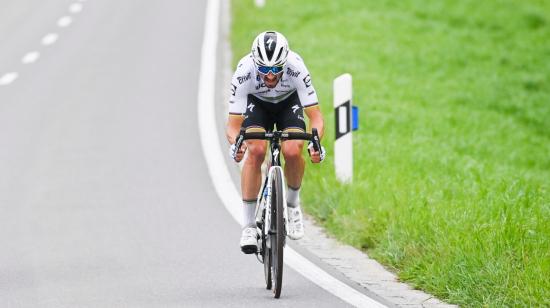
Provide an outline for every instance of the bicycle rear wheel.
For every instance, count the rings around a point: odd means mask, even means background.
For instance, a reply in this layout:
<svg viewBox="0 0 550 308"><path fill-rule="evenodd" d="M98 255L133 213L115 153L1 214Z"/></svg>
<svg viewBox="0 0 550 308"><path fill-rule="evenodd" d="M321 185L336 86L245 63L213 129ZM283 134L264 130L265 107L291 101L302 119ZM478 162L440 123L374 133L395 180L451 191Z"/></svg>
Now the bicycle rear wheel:
<svg viewBox="0 0 550 308"><path fill-rule="evenodd" d="M284 198L283 193L283 186L282 173L280 168L276 168L273 173L272 179L271 220L271 229L269 233L271 242L271 273L273 284L274 297L279 299L282 289L284 244L286 235L285 233L284 218L284 209L283 202Z"/></svg>

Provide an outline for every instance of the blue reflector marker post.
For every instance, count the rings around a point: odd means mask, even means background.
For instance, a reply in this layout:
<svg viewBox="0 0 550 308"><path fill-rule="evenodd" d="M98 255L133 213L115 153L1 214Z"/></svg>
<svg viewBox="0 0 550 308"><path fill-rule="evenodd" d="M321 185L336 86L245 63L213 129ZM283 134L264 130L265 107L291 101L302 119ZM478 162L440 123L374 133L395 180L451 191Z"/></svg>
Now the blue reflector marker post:
<svg viewBox="0 0 550 308"><path fill-rule="evenodd" d="M351 183L353 175L353 161L352 138L351 130L352 126L352 78L350 74L343 74L335 79L333 83L334 98L333 105L335 109L335 138L334 153L335 171L337 179L343 183Z"/></svg>
<svg viewBox="0 0 550 308"><path fill-rule="evenodd" d="M357 106L352 106L352 131L354 131L358 130L358 122L359 110Z"/></svg>

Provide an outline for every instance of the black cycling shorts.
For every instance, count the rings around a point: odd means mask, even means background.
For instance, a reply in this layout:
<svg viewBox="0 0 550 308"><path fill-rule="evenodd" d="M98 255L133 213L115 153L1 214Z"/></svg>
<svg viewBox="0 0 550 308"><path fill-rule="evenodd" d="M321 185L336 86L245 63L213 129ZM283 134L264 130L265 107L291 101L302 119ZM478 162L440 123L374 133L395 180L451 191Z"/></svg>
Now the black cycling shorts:
<svg viewBox="0 0 550 308"><path fill-rule="evenodd" d="M303 113L303 109L296 91L294 93L284 100L278 103L271 103L261 100L254 96L249 94L247 100L247 108L244 115L245 119L242 125L245 128L262 127L267 131L272 131L275 125L276 129L282 131L288 129L299 129L305 132L306 130L306 125Z"/></svg>

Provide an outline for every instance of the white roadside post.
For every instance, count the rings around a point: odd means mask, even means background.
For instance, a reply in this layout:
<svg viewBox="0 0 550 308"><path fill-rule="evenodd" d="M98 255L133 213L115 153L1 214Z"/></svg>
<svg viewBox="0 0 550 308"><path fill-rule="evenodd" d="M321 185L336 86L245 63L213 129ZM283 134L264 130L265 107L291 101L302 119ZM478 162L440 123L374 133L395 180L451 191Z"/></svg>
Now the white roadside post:
<svg viewBox="0 0 550 308"><path fill-rule="evenodd" d="M336 126L334 150L334 157L336 177L341 183L351 183L353 176L353 157L351 125L352 115L352 76L349 74L343 74L335 79L333 83L334 100L333 104L335 111L335 122Z"/></svg>
<svg viewBox="0 0 550 308"><path fill-rule="evenodd" d="M261 8L265 6L265 0L255 0L255 2L256 6Z"/></svg>

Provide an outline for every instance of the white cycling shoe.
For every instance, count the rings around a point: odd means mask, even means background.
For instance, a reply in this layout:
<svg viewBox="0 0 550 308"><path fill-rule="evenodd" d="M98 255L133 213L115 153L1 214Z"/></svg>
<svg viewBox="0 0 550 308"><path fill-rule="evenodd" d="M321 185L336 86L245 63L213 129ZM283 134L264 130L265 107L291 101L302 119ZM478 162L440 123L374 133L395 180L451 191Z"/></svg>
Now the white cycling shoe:
<svg viewBox="0 0 550 308"><path fill-rule="evenodd" d="M258 240L258 235L256 227L247 227L243 229L240 241L241 250L246 254L252 254L257 252L258 246L257 248Z"/></svg>
<svg viewBox="0 0 550 308"><path fill-rule="evenodd" d="M301 239L304 235L304 231L303 218L302 212L300 206L294 207L287 206L288 214L288 219L289 223L288 230L288 237L293 240Z"/></svg>

